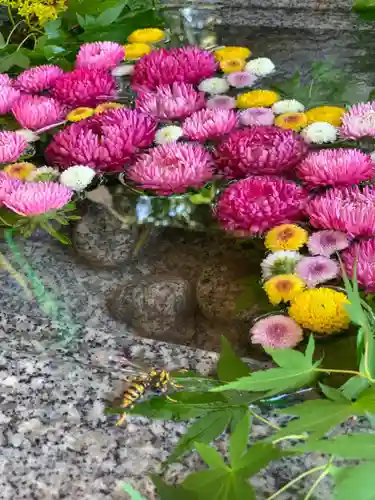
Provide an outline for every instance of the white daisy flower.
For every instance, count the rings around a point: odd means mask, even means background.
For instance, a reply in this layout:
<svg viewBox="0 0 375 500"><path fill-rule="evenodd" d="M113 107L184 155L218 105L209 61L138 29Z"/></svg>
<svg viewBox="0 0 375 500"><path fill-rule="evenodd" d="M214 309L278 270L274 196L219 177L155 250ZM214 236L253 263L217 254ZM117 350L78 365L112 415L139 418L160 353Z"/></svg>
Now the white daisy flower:
<svg viewBox="0 0 375 500"><path fill-rule="evenodd" d="M305 106L300 102L294 99L284 99L286 100L281 100L275 103L272 107L272 111L276 114L293 113L297 113L304 112L305 108Z"/></svg>
<svg viewBox="0 0 375 500"><path fill-rule="evenodd" d="M29 143L35 142L39 140L39 136L32 131L28 129L18 129L20 130L16 130L15 133L21 136Z"/></svg>
<svg viewBox="0 0 375 500"><path fill-rule="evenodd" d="M269 254L261 263L262 275L263 279L267 279L273 276L281 274L286 274L293 273L297 263L302 259L302 255L296 251L282 250Z"/></svg>
<svg viewBox="0 0 375 500"><path fill-rule="evenodd" d="M129 76L133 73L134 69L134 65L130 64L121 64L112 70L112 76L117 77L125 76Z"/></svg>
<svg viewBox="0 0 375 500"><path fill-rule="evenodd" d="M211 77L213 78L209 78L202 81L199 86L199 90L210 94L213 95L226 93L229 89L229 85L226 79L217 77Z"/></svg>
<svg viewBox="0 0 375 500"><path fill-rule="evenodd" d="M92 181L96 174L95 170L87 166L80 165L76 165L66 169L60 176L60 183L76 191L81 191L87 187Z"/></svg>
<svg viewBox="0 0 375 500"><path fill-rule="evenodd" d="M38 168L34 170L27 176L26 180L29 181L43 181L52 180L56 179L59 175L59 170L56 168L47 166L43 166Z"/></svg>
<svg viewBox="0 0 375 500"><path fill-rule="evenodd" d="M263 58L258 58L251 60L247 63L245 67L245 71L254 74L259 77L266 76L270 74L275 70L275 66L273 62L268 58L262 57Z"/></svg>
<svg viewBox="0 0 375 500"><path fill-rule="evenodd" d="M331 124L327 122L315 122L308 126L301 132L301 136L303 137L306 142L311 143L319 144L335 142L337 138L337 128Z"/></svg>
<svg viewBox="0 0 375 500"><path fill-rule="evenodd" d="M166 126L158 130L155 135L155 142L158 144L166 144L172 142L176 142L183 135L183 131L181 127L174 125L169 125L171 126Z"/></svg>

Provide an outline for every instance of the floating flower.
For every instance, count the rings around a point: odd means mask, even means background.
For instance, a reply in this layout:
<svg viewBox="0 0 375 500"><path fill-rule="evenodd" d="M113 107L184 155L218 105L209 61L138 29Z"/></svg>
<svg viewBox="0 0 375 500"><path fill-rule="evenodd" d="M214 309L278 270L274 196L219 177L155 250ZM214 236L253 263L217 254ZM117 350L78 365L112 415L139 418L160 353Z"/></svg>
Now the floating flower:
<svg viewBox="0 0 375 500"><path fill-rule="evenodd" d="M282 302L288 302L290 301L305 288L305 282L300 278L292 274L284 274L275 276L269 279L264 283L263 287L266 293L271 304L276 305Z"/></svg>
<svg viewBox="0 0 375 500"><path fill-rule="evenodd" d="M119 109L123 107L120 103L114 102L106 102L99 105L95 108L95 113L98 114L99 114L106 111L114 109Z"/></svg>
<svg viewBox="0 0 375 500"><path fill-rule="evenodd" d="M17 188L17 187L23 182L18 179L14 177L12 177L6 173L2 171L0 171L0 208L3 204L5 199L9 196L11 192Z"/></svg>
<svg viewBox="0 0 375 500"><path fill-rule="evenodd" d="M340 129L340 136L347 139L358 139L364 137L375 137L375 102L370 102L368 103L362 103L356 104L350 107L349 111L342 115L342 125Z"/></svg>
<svg viewBox="0 0 375 500"><path fill-rule="evenodd" d="M315 256L313 257L304 257L298 263L295 269L296 274L306 283L309 288L313 288L322 283L329 281L338 277L340 270L338 263L335 261L323 256Z"/></svg>
<svg viewBox="0 0 375 500"><path fill-rule="evenodd" d="M307 244L309 251L312 255L319 255L329 257L336 252L346 249L349 245L348 237L344 232L332 230L322 230L314 233L310 236Z"/></svg>
<svg viewBox="0 0 375 500"><path fill-rule="evenodd" d="M64 103L72 107L78 107L82 106L95 107L101 102L106 101L110 98L116 96L116 87L114 78L105 70L86 68L79 68L60 77L55 83L55 85L51 92L54 97Z"/></svg>
<svg viewBox="0 0 375 500"><path fill-rule="evenodd" d="M262 275L263 279L265 279L282 274L294 274L295 268L297 263L301 260L302 256L301 254L295 251L285 250L280 250L269 254L261 263Z"/></svg>
<svg viewBox="0 0 375 500"><path fill-rule="evenodd" d="M302 216L304 206L308 195L303 188L290 181L274 177L260 176L246 178L228 185L219 196L217 204L214 210L214 214L224 230L232 232L241 236L249 236L263 233L276 225L297 220Z"/></svg>
<svg viewBox="0 0 375 500"><path fill-rule="evenodd" d="M236 104L236 102L235 98L229 96L223 95L218 95L208 99L206 103L206 107L209 109L231 109L235 108Z"/></svg>
<svg viewBox="0 0 375 500"><path fill-rule="evenodd" d="M256 81L258 77L255 75L251 75L253 74L243 71L238 71L228 74L226 78L229 84L233 87L238 88L242 88L251 87Z"/></svg>
<svg viewBox="0 0 375 500"><path fill-rule="evenodd" d="M28 177L31 173L32 172L36 170L36 166L34 164L26 162L22 162L18 163L14 163L6 166L3 170L6 173L10 176L18 179L23 180L27 179Z"/></svg>
<svg viewBox="0 0 375 500"><path fill-rule="evenodd" d="M227 73L229 74L235 72L240 72L244 69L245 65L245 61L241 59L234 59L232 60L224 60L220 62L220 68L223 73Z"/></svg>
<svg viewBox="0 0 375 500"><path fill-rule="evenodd" d="M223 94L229 90L229 86L226 79L218 77L211 77L213 78L209 78L202 81L199 86L199 90L208 93L212 95L221 94Z"/></svg>
<svg viewBox="0 0 375 500"><path fill-rule="evenodd" d="M81 46L77 55L75 64L76 68L85 68L103 70L110 70L116 67L125 57L125 51L123 46L118 43L107 41L102 42L85 43Z"/></svg>
<svg viewBox="0 0 375 500"><path fill-rule="evenodd" d="M267 90L254 90L241 94L237 95L237 107L243 109L247 108L270 107L276 102L280 99L279 94L273 91Z"/></svg>
<svg viewBox="0 0 375 500"><path fill-rule="evenodd" d="M219 49L215 50L214 55L218 61L235 60L237 59L244 60L251 56L251 51L247 47L233 46L226 46L228 47L223 47Z"/></svg>
<svg viewBox="0 0 375 500"><path fill-rule="evenodd" d="M197 85L206 78L212 77L217 68L217 64L213 56L210 52L194 47L187 46L182 48L166 49L155 50L144 56L136 63L132 77L132 85L134 90L155 89L157 86L165 84L171 85L175 82L182 82L190 84Z"/></svg>
<svg viewBox="0 0 375 500"><path fill-rule="evenodd" d="M367 293L375 293L375 268L374 264L375 260L375 238L369 238L371 239L359 241L351 245L348 249L341 253L341 255L346 273L352 280L355 276L360 286L365 288Z"/></svg>
<svg viewBox="0 0 375 500"><path fill-rule="evenodd" d="M87 118L94 115L95 113L95 109L88 107L78 107L67 114L66 119L71 122L78 122Z"/></svg>
<svg viewBox="0 0 375 500"><path fill-rule="evenodd" d="M195 90L193 86L194 85L176 82L171 85L162 85L158 87L154 91L140 92L137 99L136 106L140 111L150 115L157 119L164 120L183 119L205 106L205 101L204 94Z"/></svg>
<svg viewBox="0 0 375 500"><path fill-rule="evenodd" d="M275 66L273 62L268 58L263 57L261 58L257 58L252 60L247 63L245 67L245 71L247 71L260 77L266 76L274 72Z"/></svg>
<svg viewBox="0 0 375 500"><path fill-rule="evenodd" d="M183 133L183 129L181 127L173 125L169 125L171 126L166 126L158 130L155 135L155 140L156 144L166 144L172 142L177 142L180 137L182 137Z"/></svg>
<svg viewBox="0 0 375 500"><path fill-rule="evenodd" d="M132 32L128 37L128 42L133 43L144 43L151 44L159 42L166 38L166 33L162 30L158 28L144 28L142 29L138 29Z"/></svg>
<svg viewBox="0 0 375 500"><path fill-rule="evenodd" d="M339 107L331 106L322 106L313 108L305 112L306 113L309 123L320 122L327 122L336 127L340 126L343 114L345 113L345 109Z"/></svg>
<svg viewBox="0 0 375 500"><path fill-rule="evenodd" d="M5 73L0 73L0 86L3 87L8 86L12 86L13 84L13 82L9 76Z"/></svg>
<svg viewBox="0 0 375 500"><path fill-rule="evenodd" d="M321 144L335 142L337 138L337 128L327 122L315 122L306 127L301 133L301 135L307 143L317 144Z"/></svg>
<svg viewBox="0 0 375 500"><path fill-rule="evenodd" d="M303 113L305 109L305 106L300 102L294 99L285 99L277 102L272 106L272 110L275 114L280 115L288 113Z"/></svg>
<svg viewBox="0 0 375 500"><path fill-rule="evenodd" d="M18 122L23 127L35 131L58 123L65 119L66 111L65 106L55 99L49 97L43 96L24 95L15 102L12 107L12 112Z"/></svg>
<svg viewBox="0 0 375 500"><path fill-rule="evenodd" d="M291 318L281 315L272 315L260 320L258 320L250 330L251 340L252 344L259 344L266 349L291 349L300 343L303 339L303 332L299 325Z"/></svg>
<svg viewBox="0 0 375 500"><path fill-rule="evenodd" d="M239 115L239 120L242 125L249 126L258 126L262 125L266 126L271 125L274 123L275 116L272 111L268 108L250 108L241 112Z"/></svg>
<svg viewBox="0 0 375 500"><path fill-rule="evenodd" d="M310 187L329 186L348 186L372 179L375 174L375 166L372 161L370 155L363 153L357 149L350 149L341 148L337 149L327 149L310 153L297 167L297 176Z"/></svg>
<svg viewBox="0 0 375 500"><path fill-rule="evenodd" d="M64 74L63 70L59 67L55 65L41 65L26 70L21 73L15 81L15 85L18 89L28 93L38 93L53 87L57 79Z"/></svg>
<svg viewBox="0 0 375 500"><path fill-rule="evenodd" d="M139 157L135 164L129 167L126 174L128 179L134 182L139 188L147 190L149 189L160 195L169 195L177 193L184 193L190 188L202 188L213 176L213 163L212 158L208 152L201 146L193 144L169 144L157 146Z"/></svg>
<svg viewBox="0 0 375 500"><path fill-rule="evenodd" d="M125 52L125 59L128 60L136 60L149 53L152 51L152 46L148 44L144 43L131 43L124 46Z"/></svg>
<svg viewBox="0 0 375 500"><path fill-rule="evenodd" d="M218 171L229 179L238 179L249 175L276 174L282 174L288 171L300 162L305 156L307 152L307 147L301 136L290 130L286 130L271 126L257 126L242 130L232 132L229 137L223 140L216 149L215 155ZM243 124L243 115L241 119Z"/></svg>
<svg viewBox="0 0 375 500"><path fill-rule="evenodd" d="M203 142L217 139L224 135L229 133L238 126L238 120L237 115L234 110L214 109L206 109L196 112L186 119L183 124L183 135L189 139Z"/></svg>
<svg viewBox="0 0 375 500"><path fill-rule="evenodd" d="M133 74L134 70L134 65L130 64L121 64L112 70L111 73L113 77L118 77L129 76Z"/></svg>
<svg viewBox="0 0 375 500"><path fill-rule="evenodd" d="M305 245L308 239L308 235L307 231L297 225L293 224L283 224L275 227L269 231L266 235L265 240L265 244L266 248L272 251L285 250L298 250Z"/></svg>
<svg viewBox="0 0 375 500"><path fill-rule="evenodd" d="M15 131L16 134L24 138L28 143L32 143L37 141L39 140L39 136L32 131L27 129L20 129Z"/></svg>
<svg viewBox="0 0 375 500"><path fill-rule="evenodd" d="M307 116L303 113L293 113L291 112L289 113L282 114L276 117L274 124L279 127L284 129L288 129L296 131L299 131L307 125Z"/></svg>
<svg viewBox="0 0 375 500"><path fill-rule="evenodd" d="M66 169L61 175L59 179L60 183L71 189L75 191L82 191L91 183L94 178L96 174L95 170L87 166L81 165L76 165Z"/></svg>
<svg viewBox="0 0 375 500"><path fill-rule="evenodd" d="M19 98L21 96L21 92L13 87L7 86L0 86L0 115L6 114L10 112L13 105Z"/></svg>
<svg viewBox="0 0 375 500"><path fill-rule="evenodd" d="M29 181L50 181L55 180L59 177L59 173L58 169L54 168L55 167L42 166L31 171L29 175L27 176L26 180Z"/></svg>
<svg viewBox="0 0 375 500"><path fill-rule="evenodd" d="M350 323L349 315L345 307L349 302L345 294L328 288L318 288L304 291L295 297L289 309L289 316L293 318L301 327L314 332L324 334L331 334L339 332L348 328Z"/></svg>
<svg viewBox="0 0 375 500"><path fill-rule="evenodd" d="M14 132L6 131L0 131L0 164L9 163L17 161L28 146L28 142L20 135Z"/></svg>

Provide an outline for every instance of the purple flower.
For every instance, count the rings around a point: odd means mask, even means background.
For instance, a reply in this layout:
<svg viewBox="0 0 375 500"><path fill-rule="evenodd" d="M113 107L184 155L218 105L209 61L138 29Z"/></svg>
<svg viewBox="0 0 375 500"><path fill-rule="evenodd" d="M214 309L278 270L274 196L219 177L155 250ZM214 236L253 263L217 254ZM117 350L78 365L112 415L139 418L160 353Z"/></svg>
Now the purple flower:
<svg viewBox="0 0 375 500"><path fill-rule="evenodd" d="M206 105L208 109L232 109L236 107L236 102L235 98L225 95L217 95L207 100Z"/></svg>
<svg viewBox="0 0 375 500"><path fill-rule="evenodd" d="M257 78L257 76L248 72L243 71L241 72L235 72L231 73L226 77L228 82L232 87L239 88L243 88L250 87L256 82Z"/></svg>
<svg viewBox="0 0 375 500"><path fill-rule="evenodd" d="M256 322L250 331L251 341L254 344L260 344L263 348L280 349L293 348L303 340L303 332L300 326L290 317L281 315L272 315Z"/></svg>
<svg viewBox="0 0 375 500"><path fill-rule="evenodd" d="M250 108L241 112L239 115L239 119L241 124L247 126L262 126L273 125L275 116L271 109L267 108Z"/></svg>
<svg viewBox="0 0 375 500"><path fill-rule="evenodd" d="M309 251L312 255L319 255L329 257L336 252L346 249L349 245L348 237L346 233L340 231L330 230L322 230L314 233L310 236L307 244Z"/></svg>
<svg viewBox="0 0 375 500"><path fill-rule="evenodd" d="M335 261L323 256L315 256L313 257L304 257L297 263L295 271L298 276L303 279L309 288L313 288L317 285L333 279L338 276L340 271L338 263Z"/></svg>

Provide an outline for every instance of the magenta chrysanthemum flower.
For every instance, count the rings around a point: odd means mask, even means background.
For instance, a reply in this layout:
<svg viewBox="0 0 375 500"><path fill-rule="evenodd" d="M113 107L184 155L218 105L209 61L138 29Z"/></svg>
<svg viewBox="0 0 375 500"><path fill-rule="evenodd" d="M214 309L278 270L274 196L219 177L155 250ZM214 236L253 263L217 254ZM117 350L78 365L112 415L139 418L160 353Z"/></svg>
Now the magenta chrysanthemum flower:
<svg viewBox="0 0 375 500"><path fill-rule="evenodd" d="M215 154L216 161L219 172L229 179L237 179L251 175L274 174L280 174L285 173L302 160L308 151L308 147L302 138L293 131L281 129L273 126L259 126L241 130L235 131L217 147Z"/></svg>
<svg viewBox="0 0 375 500"><path fill-rule="evenodd" d="M127 170L127 178L135 183L141 188L147 190L151 190L160 195L168 195L176 193L184 193L190 188L200 188L213 177L213 163L212 158L208 152L201 146L192 144L179 144L176 143L158 146L139 157L136 163Z"/></svg>
<svg viewBox="0 0 375 500"><path fill-rule="evenodd" d="M107 41L103 42L97 42L82 44L76 58L76 68L91 68L105 70L110 70L115 68L125 57L125 50L123 46L118 43Z"/></svg>
<svg viewBox="0 0 375 500"><path fill-rule="evenodd" d="M0 171L0 206L3 205L4 200L10 195L12 191L18 187L22 182L22 181L18 179L13 177L2 171Z"/></svg>
<svg viewBox="0 0 375 500"><path fill-rule="evenodd" d="M22 154L28 147L28 143L23 137L18 134L14 132L6 131L0 131L0 164L10 163L14 162L19 159Z"/></svg>
<svg viewBox="0 0 375 500"><path fill-rule="evenodd" d="M330 230L322 230L314 233L310 236L307 244L309 251L312 255L319 255L329 257L336 252L346 249L349 245L348 238L346 234L340 231Z"/></svg>
<svg viewBox="0 0 375 500"><path fill-rule="evenodd" d="M375 137L375 102L370 102L368 103L362 103L356 104L350 107L349 111L342 116L342 125L340 129L340 136L347 139L358 139L364 137Z"/></svg>
<svg viewBox="0 0 375 500"><path fill-rule="evenodd" d="M107 71L98 69L83 68L79 68L63 75L55 82L55 85L51 92L54 97L64 103L72 107L90 106L95 107L100 103L108 100L116 96L116 86L114 77L110 75Z"/></svg>
<svg viewBox="0 0 375 500"><path fill-rule="evenodd" d="M323 256L315 256L313 257L304 257L296 264L295 273L305 282L309 288L313 288L320 284L331 280L335 278L339 275L340 269L338 263L335 261Z"/></svg>
<svg viewBox="0 0 375 500"><path fill-rule="evenodd" d="M329 186L348 186L368 180L374 177L375 173L375 166L371 159L370 155L363 153L359 150L355 149L343 149L327 149L310 153L301 163L297 168L297 176L310 187Z"/></svg>
<svg viewBox="0 0 375 500"><path fill-rule="evenodd" d="M0 86L12 86L13 84L13 82L9 76L5 73L1 73L0 76Z"/></svg>
<svg viewBox="0 0 375 500"><path fill-rule="evenodd" d="M241 124L247 126L271 126L274 122L275 116L271 109L267 108L250 108L246 110L239 113L239 119Z"/></svg>
<svg viewBox="0 0 375 500"><path fill-rule="evenodd" d="M60 122L65 119L66 113L66 107L55 99L44 96L23 95L12 105L12 112L18 122L24 128L35 131Z"/></svg>
<svg viewBox="0 0 375 500"><path fill-rule="evenodd" d="M204 92L197 92L191 84L188 84L176 82L171 85L161 85L157 87L155 91L140 92L137 99L136 106L139 110L152 116L157 119L164 120L182 119L190 115L194 112L201 109L205 106Z"/></svg>
<svg viewBox="0 0 375 500"><path fill-rule="evenodd" d="M327 191L324 194L317 196L310 200L306 207L306 212L310 219L310 223L314 228L331 229L341 231L346 233L350 236L371 236L375 234L375 190L368 187L361 190L356 186L351 188L334 188Z"/></svg>
<svg viewBox="0 0 375 500"><path fill-rule="evenodd" d="M86 165L96 170L105 172L122 170L125 164L132 159L139 149L151 145L155 136L156 124L152 118L137 111L122 108L109 111L80 122L74 123L55 135L45 151L46 158L49 164L65 168L75 165Z"/></svg>
<svg viewBox="0 0 375 500"><path fill-rule="evenodd" d="M147 89L154 89L160 85L166 84L170 85L175 82L182 82L197 85L200 81L213 75L217 68L217 63L213 55L209 52L193 46L190 46L182 48L167 49L161 49L153 51L145 55L136 63L132 78L132 85L134 90Z"/></svg>
<svg viewBox="0 0 375 500"><path fill-rule="evenodd" d="M215 140L232 131L238 126L238 118L236 112L232 110L216 109L206 109L196 112L185 120L183 124L183 135L189 139L203 142L207 140Z"/></svg>
<svg viewBox="0 0 375 500"><path fill-rule="evenodd" d="M28 182L21 184L7 196L3 204L18 214L24 216L34 216L41 215L47 212L60 209L66 205L71 199L73 195L73 191L60 183L48 181L49 182Z"/></svg>
<svg viewBox="0 0 375 500"><path fill-rule="evenodd" d="M371 238L367 240L362 240L353 244L346 250L341 253L341 257L343 262L345 271L352 280L354 277L354 272L356 267L356 277L360 285L365 288L367 292L374 293L375 291L375 238Z"/></svg>
<svg viewBox="0 0 375 500"><path fill-rule="evenodd" d="M24 92L31 93L38 93L44 90L47 90L53 87L57 79L64 73L62 69L55 65L41 65L24 71L19 75L15 82L16 87Z"/></svg>
<svg viewBox="0 0 375 500"><path fill-rule="evenodd" d="M304 189L293 182L278 178L263 176L249 177L233 183L226 187L219 197L214 213L224 230L245 236L249 236L262 233L280 224L296 221L302 217L307 198L307 194Z"/></svg>
<svg viewBox="0 0 375 500"><path fill-rule="evenodd" d="M0 86L0 115L9 113L13 105L21 95L20 91L10 86Z"/></svg>
<svg viewBox="0 0 375 500"><path fill-rule="evenodd" d="M216 95L207 100L206 105L208 109L232 109L236 107L236 102L235 98L225 95Z"/></svg>
<svg viewBox="0 0 375 500"><path fill-rule="evenodd" d="M280 349L293 348L303 340L303 332L300 326L290 317L281 315L272 315L256 322L250 331L251 341L254 344L259 344L264 348Z"/></svg>

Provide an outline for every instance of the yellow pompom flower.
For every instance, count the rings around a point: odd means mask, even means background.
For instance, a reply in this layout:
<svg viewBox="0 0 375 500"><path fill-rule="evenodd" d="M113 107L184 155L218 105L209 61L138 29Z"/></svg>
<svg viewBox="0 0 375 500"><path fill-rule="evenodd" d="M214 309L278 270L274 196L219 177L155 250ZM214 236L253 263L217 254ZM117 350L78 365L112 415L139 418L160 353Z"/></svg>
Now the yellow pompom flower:
<svg viewBox="0 0 375 500"><path fill-rule="evenodd" d="M326 334L332 334L347 329L350 323L349 315L344 306L349 303L348 299L344 293L323 287L314 289L307 290L301 293L294 298L289 309L289 315L303 328L317 333Z"/></svg>
<svg viewBox="0 0 375 500"><path fill-rule="evenodd" d="M2 170L12 177L22 180L26 180L29 175L34 171L36 170L36 166L34 164L26 162L18 162L20 163L9 164Z"/></svg>
<svg viewBox="0 0 375 500"><path fill-rule="evenodd" d="M224 60L220 62L220 69L225 73L239 72L243 70L245 66L246 62L245 60L241 59L232 59L230 60Z"/></svg>
<svg viewBox="0 0 375 500"><path fill-rule="evenodd" d="M308 125L308 121L307 117L305 113L295 112L285 113L280 115L275 119L274 124L279 127L285 129L290 129L295 131L299 131Z"/></svg>
<svg viewBox="0 0 375 500"><path fill-rule="evenodd" d="M118 109L123 107L120 103L112 102L108 102L98 105L94 110L96 114L98 114L108 110L114 109Z"/></svg>
<svg viewBox="0 0 375 500"><path fill-rule="evenodd" d="M146 43L132 43L124 45L125 53L125 60L136 60L140 58L144 55L150 53L152 50L152 46Z"/></svg>
<svg viewBox="0 0 375 500"><path fill-rule="evenodd" d="M282 224L274 228L267 233L265 239L265 247L273 252L281 250L286 250L297 251L307 243L308 237L307 231L295 224Z"/></svg>
<svg viewBox="0 0 375 500"><path fill-rule="evenodd" d="M279 94L273 91L267 90L254 90L241 94L237 95L237 107L243 109L257 107L270 107L276 102L280 100Z"/></svg>
<svg viewBox="0 0 375 500"><path fill-rule="evenodd" d="M333 106L322 106L313 108L305 112L309 124L317 122L327 122L336 127L340 126L341 124L342 115L346 112L344 108Z"/></svg>
<svg viewBox="0 0 375 500"><path fill-rule="evenodd" d="M95 114L95 109L88 107L78 107L71 111L66 117L67 120L71 122L77 122L87 118Z"/></svg>
<svg viewBox="0 0 375 500"><path fill-rule="evenodd" d="M219 49L214 52L214 56L218 61L233 60L240 59L245 60L251 56L251 51L247 47L235 46L228 46Z"/></svg>
<svg viewBox="0 0 375 500"><path fill-rule="evenodd" d="M305 286L305 282L300 278L292 274L285 274L283 275L278 275L271 278L264 283L263 287L266 293L271 304L276 305L282 302L288 302L295 298L299 294L304 290Z"/></svg>
<svg viewBox="0 0 375 500"><path fill-rule="evenodd" d="M166 38L166 33L162 30L158 28L145 28L143 29L138 29L132 32L128 37L128 42L133 43L141 43L150 44L160 42Z"/></svg>

